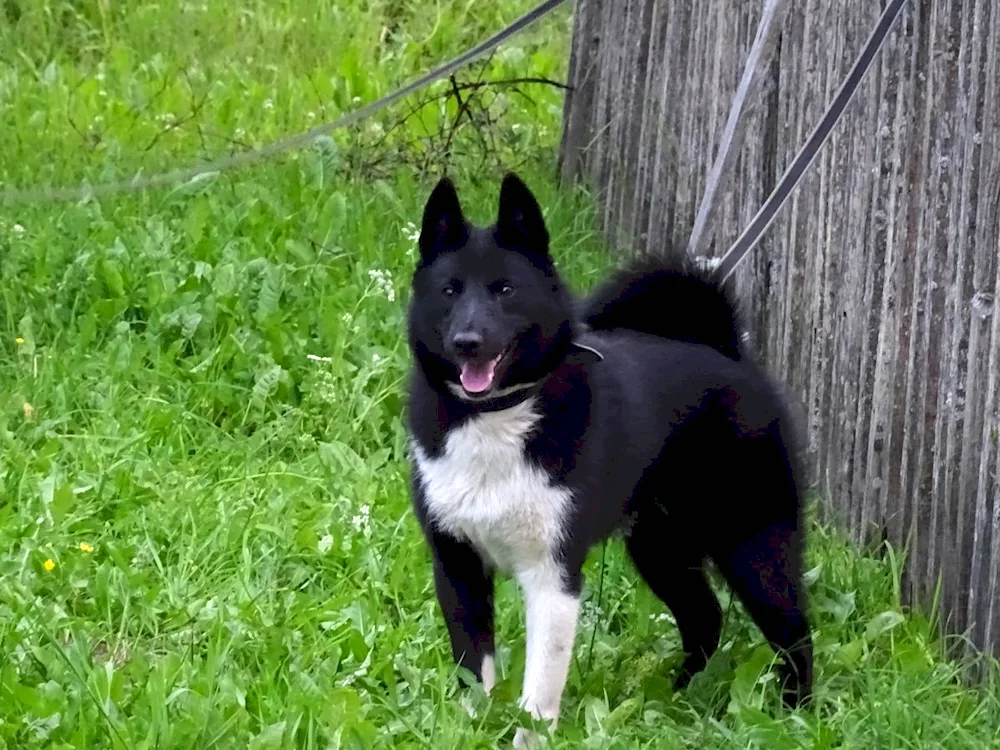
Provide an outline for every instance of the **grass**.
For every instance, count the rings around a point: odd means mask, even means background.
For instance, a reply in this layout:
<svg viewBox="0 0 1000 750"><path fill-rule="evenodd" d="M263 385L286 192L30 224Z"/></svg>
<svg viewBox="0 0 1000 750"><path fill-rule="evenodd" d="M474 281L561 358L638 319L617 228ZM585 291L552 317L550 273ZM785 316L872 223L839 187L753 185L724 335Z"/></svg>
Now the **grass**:
<svg viewBox="0 0 1000 750"><path fill-rule="evenodd" d="M408 503L401 388L408 362L402 334L415 222L435 174L446 168L457 177L470 214L488 221L502 167L517 164L546 207L558 256L574 286L586 288L607 266L584 191L558 191L552 181L561 102L559 90L540 84L477 101L477 124L443 137L458 112L455 100L439 101L409 117L406 103L366 126L249 170L167 190L75 203L0 207L0 748L487 748L510 742L524 654L521 607L510 581L499 588L500 680L492 702L473 692L477 719L463 709L430 581L428 557ZM514 18L532 2L472 3L252 1L239 3L7 0L0 8L0 180L27 188L126 177L265 143L372 99ZM862 555L817 523L809 551L818 672L815 711L781 712L766 670L774 657L737 606L728 607L724 647L688 692L673 693L668 679L680 656L677 635L663 607L639 584L617 543L607 547L600 601L601 550L590 561L584 620L555 746L570 748L983 748L1000 744L1000 695L992 682L975 691L959 683L964 664L947 660L929 620L901 608L895 558ZM458 82L529 76L564 77L569 14L563 12Z"/></svg>

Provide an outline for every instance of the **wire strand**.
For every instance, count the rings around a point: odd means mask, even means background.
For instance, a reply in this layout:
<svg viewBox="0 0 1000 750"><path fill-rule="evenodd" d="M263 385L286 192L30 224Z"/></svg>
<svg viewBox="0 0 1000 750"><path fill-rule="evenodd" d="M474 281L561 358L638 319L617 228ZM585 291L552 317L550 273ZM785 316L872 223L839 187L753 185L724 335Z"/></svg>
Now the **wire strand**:
<svg viewBox="0 0 1000 750"><path fill-rule="evenodd" d="M41 203L60 201L75 201L121 193L129 193L188 181L205 176L249 166L265 160L279 153L307 145L318 137L364 120L394 103L448 76L522 32L563 4L567 0L546 0L492 36L387 95L329 122L318 125L307 131L281 139L259 149L253 149L219 159L148 176L107 182L92 186L85 184L55 188L7 189L0 191L0 204Z"/></svg>

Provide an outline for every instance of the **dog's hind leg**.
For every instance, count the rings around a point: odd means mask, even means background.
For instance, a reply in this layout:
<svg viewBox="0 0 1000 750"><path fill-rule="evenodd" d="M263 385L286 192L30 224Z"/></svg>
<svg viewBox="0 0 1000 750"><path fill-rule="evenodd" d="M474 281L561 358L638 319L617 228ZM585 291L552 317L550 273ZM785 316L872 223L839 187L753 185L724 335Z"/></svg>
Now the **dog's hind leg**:
<svg viewBox="0 0 1000 750"><path fill-rule="evenodd" d="M673 613L680 633L686 657L676 684L679 689L685 687L692 676L704 668L708 659L718 647L721 628L721 611L718 601L705 576L702 551L683 536L684 530L672 527L664 510L651 500L638 510L627 540L628 551L642 578Z"/></svg>
<svg viewBox="0 0 1000 750"><path fill-rule="evenodd" d="M714 558L723 574L744 603L749 613L770 643L786 661L781 670L784 702L792 708L810 698L812 682L812 646L810 632L804 609L799 554L799 533L794 522L780 520L726 554Z"/></svg>

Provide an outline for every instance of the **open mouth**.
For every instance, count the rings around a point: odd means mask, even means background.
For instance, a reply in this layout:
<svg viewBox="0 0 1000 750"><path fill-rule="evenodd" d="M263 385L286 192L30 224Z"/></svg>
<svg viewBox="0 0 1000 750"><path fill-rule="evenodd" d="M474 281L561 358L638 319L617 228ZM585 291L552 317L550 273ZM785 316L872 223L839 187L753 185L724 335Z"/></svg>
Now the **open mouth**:
<svg viewBox="0 0 1000 750"><path fill-rule="evenodd" d="M461 363L460 368L460 379L463 389L470 394L484 394L492 388L495 380L497 367L506 353L506 350L490 360L483 362L479 362L468 360Z"/></svg>

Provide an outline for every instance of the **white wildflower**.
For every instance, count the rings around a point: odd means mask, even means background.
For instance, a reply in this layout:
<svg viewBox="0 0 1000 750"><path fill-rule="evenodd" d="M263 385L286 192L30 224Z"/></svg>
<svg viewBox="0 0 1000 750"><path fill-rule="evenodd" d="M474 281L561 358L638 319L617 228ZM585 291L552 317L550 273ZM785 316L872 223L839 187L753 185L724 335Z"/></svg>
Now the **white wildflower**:
<svg viewBox="0 0 1000 750"><path fill-rule="evenodd" d="M372 269L367 272L374 284L386 297L390 303L395 301L395 291L392 282L391 274L386 270L376 269Z"/></svg>
<svg viewBox="0 0 1000 750"><path fill-rule="evenodd" d="M321 356L310 353L306 354L306 358L312 361L319 362L332 362L332 357L326 356Z"/></svg>
<svg viewBox="0 0 1000 750"><path fill-rule="evenodd" d="M353 314L349 312L345 312L341 317L342 322L349 326L354 320Z"/></svg>
<svg viewBox="0 0 1000 750"><path fill-rule="evenodd" d="M419 241L420 235L420 231L413 222L408 222L403 226L404 235L409 241L414 242Z"/></svg>
<svg viewBox="0 0 1000 750"><path fill-rule="evenodd" d="M12 227L13 233L18 236L23 236L26 230L23 226L16 222Z"/></svg>
<svg viewBox="0 0 1000 750"><path fill-rule="evenodd" d="M356 96L352 98L352 103L354 104L358 104L361 102L361 98L358 96Z"/></svg>
<svg viewBox="0 0 1000 750"><path fill-rule="evenodd" d="M234 132L234 138L239 139L243 139L246 134L244 128L237 128Z"/></svg>
<svg viewBox="0 0 1000 750"><path fill-rule="evenodd" d="M316 118L316 113L312 111L308 111L306 117L311 120Z"/></svg>
<svg viewBox="0 0 1000 750"><path fill-rule="evenodd" d="M370 506L366 505L361 505L357 514L353 516L351 522L355 532L362 533L366 538L371 536L370 517Z"/></svg>
<svg viewBox="0 0 1000 750"><path fill-rule="evenodd" d="M263 103L263 109L270 110L274 108L274 104L272 98L266 98Z"/></svg>
<svg viewBox="0 0 1000 750"><path fill-rule="evenodd" d="M318 541L317 548L320 554L327 554L332 547L333 541L333 537L327 533Z"/></svg>
<svg viewBox="0 0 1000 750"><path fill-rule="evenodd" d="M338 403L338 389L336 379L328 369L322 368L311 373L306 385L306 402L311 407L318 408Z"/></svg>
<svg viewBox="0 0 1000 750"><path fill-rule="evenodd" d="M376 365L380 364L383 360L381 356L377 352L373 352L371 359L373 364Z"/></svg>

